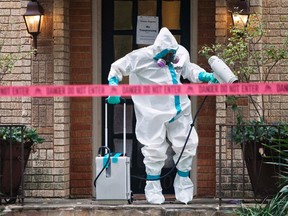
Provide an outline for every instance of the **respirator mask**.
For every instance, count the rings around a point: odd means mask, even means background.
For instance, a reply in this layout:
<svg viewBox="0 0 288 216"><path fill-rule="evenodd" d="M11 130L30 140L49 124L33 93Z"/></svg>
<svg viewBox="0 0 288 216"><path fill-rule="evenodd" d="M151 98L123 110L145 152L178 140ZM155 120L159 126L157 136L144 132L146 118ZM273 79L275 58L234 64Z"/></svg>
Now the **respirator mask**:
<svg viewBox="0 0 288 216"><path fill-rule="evenodd" d="M162 68L163 67L166 65L168 65L170 63L177 64L179 61L179 57L175 55L175 53L170 52L168 53L164 56L163 57L158 59L157 62L158 66Z"/></svg>

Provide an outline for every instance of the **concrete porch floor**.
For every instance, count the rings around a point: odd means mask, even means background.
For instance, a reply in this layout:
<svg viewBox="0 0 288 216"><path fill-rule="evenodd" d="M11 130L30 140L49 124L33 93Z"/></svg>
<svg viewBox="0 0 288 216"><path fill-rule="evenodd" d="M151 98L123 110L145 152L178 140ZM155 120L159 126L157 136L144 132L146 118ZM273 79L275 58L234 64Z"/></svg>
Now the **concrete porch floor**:
<svg viewBox="0 0 288 216"><path fill-rule="evenodd" d="M6 204L2 203L0 207L0 215L15 216L61 216L90 216L94 215L101 216L110 216L114 215L121 216L137 216L148 215L154 216L158 215L165 216L234 216L233 210L241 206L239 204L235 204L231 201L223 202L220 208L218 199L206 199L194 198L192 202L187 205L174 201L174 199L166 199L165 203L161 205L150 205L146 200L134 198L134 202L130 204L126 201L98 201L91 199L82 199L34 198L25 198L23 205L17 202L16 204Z"/></svg>

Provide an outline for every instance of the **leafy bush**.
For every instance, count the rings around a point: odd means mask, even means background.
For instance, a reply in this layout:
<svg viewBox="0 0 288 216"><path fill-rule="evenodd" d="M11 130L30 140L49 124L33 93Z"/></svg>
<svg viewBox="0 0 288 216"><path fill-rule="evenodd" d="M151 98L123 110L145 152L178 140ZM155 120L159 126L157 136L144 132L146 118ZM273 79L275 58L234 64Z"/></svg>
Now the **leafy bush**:
<svg viewBox="0 0 288 216"><path fill-rule="evenodd" d="M207 59L213 55L219 56L232 70L238 77L239 82L265 82L269 81L270 76L276 66L278 66L281 61L288 58L288 31L283 30L283 38L276 43L273 43L268 40L270 32L268 28L264 22L260 20L259 15L255 14L250 15L248 26L244 28L229 28L228 37L226 43L218 43L209 45L205 45L200 49L199 53L207 58ZM265 122L265 109L263 95L262 95L260 100L250 95L248 97L256 112L259 118L263 119ZM238 97L234 96L232 104L235 111L236 107ZM284 22L279 22L279 29L285 29Z"/></svg>
<svg viewBox="0 0 288 216"><path fill-rule="evenodd" d="M243 116L238 116L236 126L232 128L231 135L231 140L237 143L242 143L244 142L252 144L254 143L263 144L273 143L278 139L288 139L287 127L287 123L285 122L279 122L271 124L269 124L263 121L263 119L257 120L254 119L249 121L244 121L242 117Z"/></svg>
<svg viewBox="0 0 288 216"><path fill-rule="evenodd" d="M22 136L22 131L21 127L14 126L16 127L0 127L0 139L15 142L21 142ZM23 132L23 141L26 142L31 142L34 144L39 144L44 142L44 138L39 135L36 130L37 129L27 128L29 127L24 127Z"/></svg>
<svg viewBox="0 0 288 216"><path fill-rule="evenodd" d="M271 216L288 216L288 140L287 136L288 132L288 125L282 127L281 131L286 135L286 138L274 139L273 141L273 145L266 145L264 146L278 153L278 157L274 161L278 162L266 162L268 163L280 166L280 176L281 180L280 182L281 190L266 204L257 205L254 207L248 207L244 205L240 208L234 211L238 216L266 216L264 215Z"/></svg>
<svg viewBox="0 0 288 216"><path fill-rule="evenodd" d="M275 67L279 65L281 61L288 58L288 34L283 22L279 22L278 28L281 32L282 38L275 43L269 41L270 30L257 14L250 15L248 26L240 29L236 28L230 28L226 42L203 46L199 52L208 59L213 55L219 56L232 70L237 75L240 82L267 82L271 80L270 75L275 71ZM227 103L232 106L232 110L236 111L237 125L231 133L232 139L239 143L246 142L259 143L273 151L278 152L279 160L272 160L277 162L266 162L281 166L281 183L282 188L266 205L263 203L254 207L248 207L244 205L235 211L236 215L251 216L284 216L288 215L288 126L283 123L278 123L274 126L270 126L265 120L266 108L263 103L271 103L269 100L265 100L263 95L254 97L250 95L249 100L257 114L256 120L243 121L243 116L237 106L237 96L228 97Z"/></svg>

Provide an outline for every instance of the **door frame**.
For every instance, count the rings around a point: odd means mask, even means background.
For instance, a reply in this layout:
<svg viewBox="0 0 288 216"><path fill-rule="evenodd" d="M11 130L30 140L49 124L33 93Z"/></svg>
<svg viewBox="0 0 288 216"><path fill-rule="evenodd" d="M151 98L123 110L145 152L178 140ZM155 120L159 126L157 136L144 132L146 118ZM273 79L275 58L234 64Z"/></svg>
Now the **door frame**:
<svg viewBox="0 0 288 216"><path fill-rule="evenodd" d="M102 60L101 56L102 48L102 37L101 39L102 31L102 0L92 0L92 40L93 70L93 84L102 84ZM92 147L93 151L92 164L92 185L93 197L95 197L95 188L93 184L96 173L95 158L97 155L99 147L102 145L102 102L101 97L93 97L93 106L92 108L93 112L92 120L93 118L92 127ZM198 54L198 39L197 35L198 31L198 0L191 0L190 5L190 50L189 50L191 61L196 63ZM192 180L194 184L194 195L198 194L197 193L197 154L193 160L192 170L190 174ZM194 117L197 107L197 97L190 97L192 104L192 114Z"/></svg>
<svg viewBox="0 0 288 216"><path fill-rule="evenodd" d="M102 80L101 71L102 67L101 48L102 50L101 43L102 39L101 36L102 28L101 24L102 20L102 0L91 0L92 4L92 62L93 67L92 70L92 76L93 84L101 84ZM95 157L97 156L98 150L102 145L102 105L102 101L101 97L93 97L92 106L92 151L93 149L92 156L92 182L91 180L92 190L93 194L92 195L94 198L96 193L94 185L94 180L96 176L96 170Z"/></svg>
<svg viewBox="0 0 288 216"><path fill-rule="evenodd" d="M197 63L198 59L198 0L191 0L190 5L190 21L191 19L190 26L190 54L191 62L193 62ZM190 176L194 185L194 195L198 194L197 193L197 184L198 180L197 175L198 175L197 170L197 154L196 154L193 159L192 168L190 174ZM197 110L198 105L197 104L197 96L190 96L192 113L192 116L194 116ZM195 124L196 129L197 131L197 124Z"/></svg>

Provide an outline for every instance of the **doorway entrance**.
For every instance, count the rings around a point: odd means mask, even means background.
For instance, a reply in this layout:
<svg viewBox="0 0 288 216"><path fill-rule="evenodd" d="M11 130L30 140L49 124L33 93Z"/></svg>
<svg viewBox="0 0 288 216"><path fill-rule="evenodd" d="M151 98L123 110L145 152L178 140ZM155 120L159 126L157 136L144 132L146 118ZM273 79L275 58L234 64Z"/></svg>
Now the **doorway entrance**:
<svg viewBox="0 0 288 216"><path fill-rule="evenodd" d="M184 0L102 0L102 84L107 84L107 79L110 67L113 62L131 51L144 46L136 43L136 39L137 20L138 16L149 16L158 17L159 25L158 30L164 26L170 30L177 40L179 44L183 45L188 50L190 50L190 1ZM145 177L145 169L141 152L142 145L137 140L135 134L135 125L136 121L134 113L132 98L127 98L127 113L126 118L127 126L127 154L131 159L131 175ZM108 145L112 152L122 152L123 136L122 129L123 114L123 105L110 105L108 108ZM174 194L173 183L176 170L161 181L164 194ZM140 194L144 193L145 181L132 177L131 180L131 188L134 194ZM168 172L174 165L172 157L167 157L171 159L167 161L162 171L162 175ZM104 128L104 98L102 104L103 116L102 120L103 124L102 128ZM105 143L104 130L102 130L102 143ZM120 83L125 84L129 82L127 77ZM169 148L167 154L174 154Z"/></svg>

